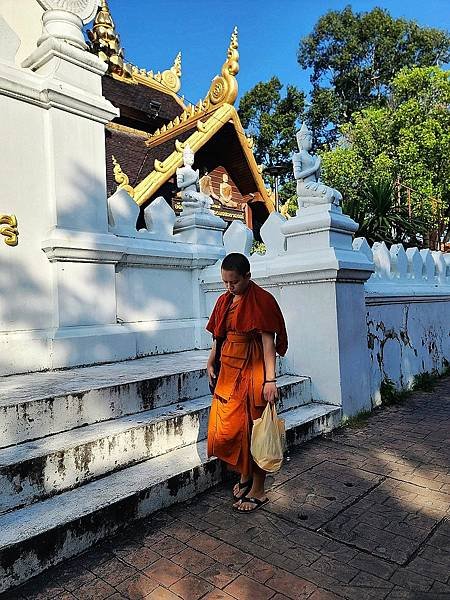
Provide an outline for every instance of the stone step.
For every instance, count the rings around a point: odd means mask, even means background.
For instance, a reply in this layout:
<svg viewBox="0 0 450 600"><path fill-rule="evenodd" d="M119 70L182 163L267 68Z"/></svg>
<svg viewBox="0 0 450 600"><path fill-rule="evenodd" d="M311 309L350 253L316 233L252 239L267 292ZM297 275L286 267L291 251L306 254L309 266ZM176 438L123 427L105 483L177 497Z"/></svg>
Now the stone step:
<svg viewBox="0 0 450 600"><path fill-rule="evenodd" d="M206 395L209 391L205 367L209 352L204 350L195 350L74 369L0 377L0 448L6 447L42 437L43 433L50 435L75 428L141 412ZM282 373L283 365L278 360L278 372Z"/></svg>
<svg viewBox="0 0 450 600"><path fill-rule="evenodd" d="M67 430L168 405L206 395L209 391L205 368L209 351L201 350L155 356L114 363L67 370L15 375L0 378L0 448L38 438Z"/></svg>
<svg viewBox="0 0 450 600"><path fill-rule="evenodd" d="M206 437L211 395L194 399L83 427L6 448L0 449L0 513L16 508L76 487L105 474L194 443ZM278 381L280 398L279 411L294 408L311 401L310 379L292 376L282 376Z"/></svg>
<svg viewBox="0 0 450 600"><path fill-rule="evenodd" d="M16 586L62 560L79 553L126 524L170 505L187 499L215 484L222 478L222 469L218 460L206 458L206 441L201 441L140 463L74 489L19 509L0 515L0 592ZM293 445L332 429L339 423L341 414L340 407L325 404L312 403L284 412L288 444Z"/></svg>

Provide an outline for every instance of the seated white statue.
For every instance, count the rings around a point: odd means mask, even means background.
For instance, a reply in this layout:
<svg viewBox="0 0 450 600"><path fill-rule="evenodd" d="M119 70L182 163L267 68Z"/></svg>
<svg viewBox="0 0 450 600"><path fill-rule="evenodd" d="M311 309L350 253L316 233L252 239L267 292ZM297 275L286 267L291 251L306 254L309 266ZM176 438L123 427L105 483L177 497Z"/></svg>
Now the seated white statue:
<svg viewBox="0 0 450 600"><path fill-rule="evenodd" d="M183 167L177 168L176 175L177 185L181 192L181 198L184 209L188 208L190 209L205 208L209 209L213 202L211 198L200 191L199 178L199 170L194 170L192 166L194 162L194 154L187 144L183 151Z"/></svg>
<svg viewBox="0 0 450 600"><path fill-rule="evenodd" d="M338 205L342 198L341 192L326 185L320 181L320 172L321 158L315 155L311 155L309 151L312 147L312 135L305 123L303 123L301 129L297 132L296 136L299 152L293 154L292 160L294 176L297 182L296 188L299 207L317 204L334 204Z"/></svg>

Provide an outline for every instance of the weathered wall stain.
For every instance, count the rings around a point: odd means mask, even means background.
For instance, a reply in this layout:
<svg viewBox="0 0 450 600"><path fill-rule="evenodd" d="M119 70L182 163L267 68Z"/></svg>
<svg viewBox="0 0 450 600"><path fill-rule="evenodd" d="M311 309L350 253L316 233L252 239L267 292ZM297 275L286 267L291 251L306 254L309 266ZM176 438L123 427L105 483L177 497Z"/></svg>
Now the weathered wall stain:
<svg viewBox="0 0 450 600"><path fill-rule="evenodd" d="M411 386L415 375L426 371L433 372L441 372L445 367L445 361L450 360L450 302L437 302L431 296L428 301L423 299L416 301L412 298L410 302L386 301L375 304L367 303L367 342L370 359L372 404L380 404L380 385L383 380L390 379L399 389Z"/></svg>

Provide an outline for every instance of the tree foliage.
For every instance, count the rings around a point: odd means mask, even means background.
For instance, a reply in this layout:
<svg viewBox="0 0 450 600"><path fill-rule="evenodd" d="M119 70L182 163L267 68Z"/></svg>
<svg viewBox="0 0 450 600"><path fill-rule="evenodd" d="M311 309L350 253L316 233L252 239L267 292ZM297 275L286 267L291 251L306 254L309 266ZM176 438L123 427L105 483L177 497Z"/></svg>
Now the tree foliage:
<svg viewBox="0 0 450 600"><path fill-rule="evenodd" d="M367 199L367 186L384 181L399 181L405 191L410 187L415 193L409 192L412 215L424 221L429 229L435 227L444 214L450 215L450 74L438 67L403 69L392 81L390 93L385 106L380 108L371 107L353 114L351 121L341 127L342 138L341 143L336 149L322 153L322 175L325 181L342 192L346 203L344 209L351 210L362 203L370 213L370 203Z"/></svg>
<svg viewBox="0 0 450 600"><path fill-rule="evenodd" d="M435 28L420 27L416 22L391 17L386 10L376 8L366 13L354 13L352 7L348 6L341 11L330 11L320 18L311 34L301 40L298 53L298 61L301 67L312 69L311 82L313 87L308 118L316 138L321 142L335 141L338 125L349 121L353 113L369 106L384 106L388 97L390 82L399 71L406 67L437 66L450 60L450 36L445 32Z"/></svg>
<svg viewBox="0 0 450 600"><path fill-rule="evenodd" d="M295 132L304 110L305 95L294 86L287 84L285 96L282 95L283 86L277 77L273 77L267 82L260 82L242 97L239 106L239 115L242 123L248 134L253 137L255 142L254 151L257 162L269 167L279 164L286 164L295 146Z"/></svg>
<svg viewBox="0 0 450 600"><path fill-rule="evenodd" d="M393 182L389 179L370 180L363 188L363 197L354 198L345 202L343 211L360 224L358 235L365 237L370 244L376 241L383 241L391 243L417 244L417 236L422 237L426 227L421 218L417 216L410 216L406 205L397 203L397 194Z"/></svg>

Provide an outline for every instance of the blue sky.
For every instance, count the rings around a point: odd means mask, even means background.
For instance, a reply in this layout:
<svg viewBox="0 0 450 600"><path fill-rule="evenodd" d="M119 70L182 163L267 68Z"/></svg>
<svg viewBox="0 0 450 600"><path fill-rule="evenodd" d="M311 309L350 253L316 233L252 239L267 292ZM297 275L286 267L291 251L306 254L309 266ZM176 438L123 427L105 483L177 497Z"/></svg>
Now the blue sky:
<svg viewBox="0 0 450 600"><path fill-rule="evenodd" d="M239 32L240 72L238 76L240 96L260 81L266 81L276 74L284 84L289 83L294 84L305 91L309 90L309 74L301 70L296 61L296 54L300 38L310 33L318 19L329 10L339 10L350 4L355 12L369 11L376 6L387 9L393 17L405 17L416 21L421 25L450 30L450 0L356 0L352 2L340 0L217 0L107 0L124 48L126 59L140 67L161 71L170 66L178 51L182 50L183 58L182 87L180 91L188 102L196 102L205 96L212 78L219 72L224 61L232 29L237 24Z"/></svg>

